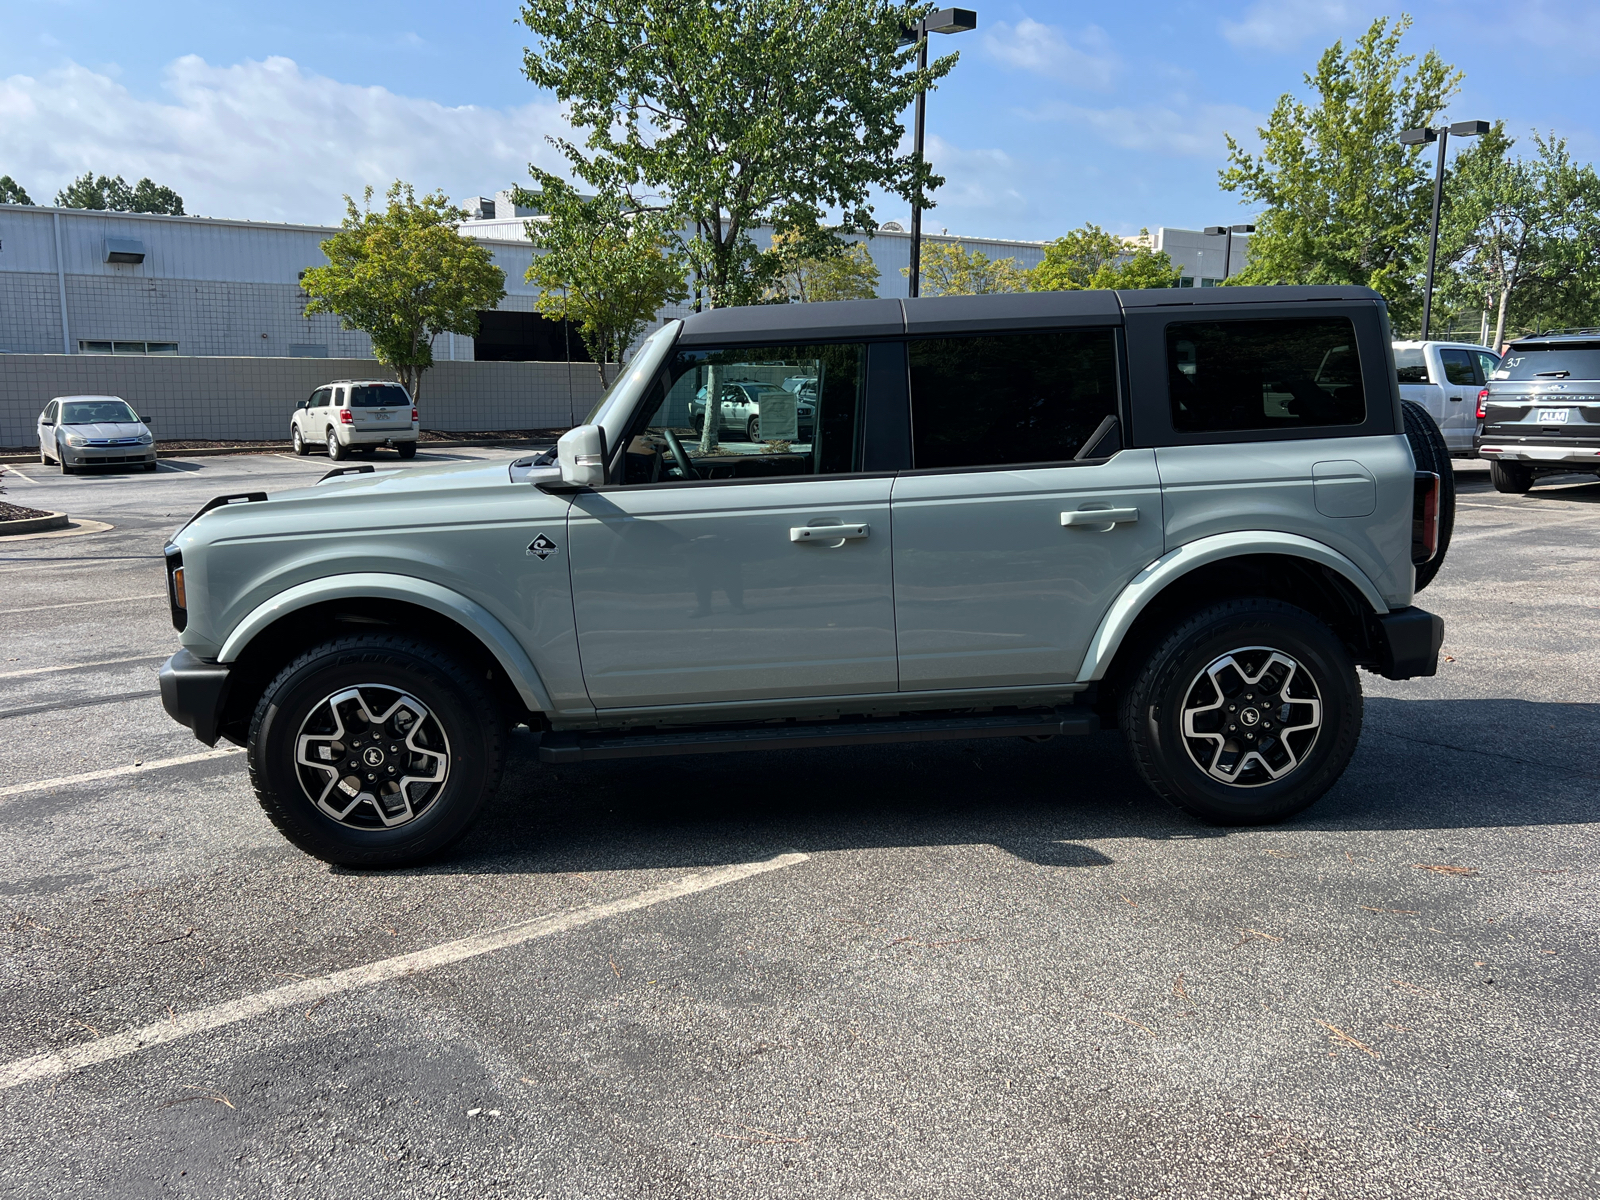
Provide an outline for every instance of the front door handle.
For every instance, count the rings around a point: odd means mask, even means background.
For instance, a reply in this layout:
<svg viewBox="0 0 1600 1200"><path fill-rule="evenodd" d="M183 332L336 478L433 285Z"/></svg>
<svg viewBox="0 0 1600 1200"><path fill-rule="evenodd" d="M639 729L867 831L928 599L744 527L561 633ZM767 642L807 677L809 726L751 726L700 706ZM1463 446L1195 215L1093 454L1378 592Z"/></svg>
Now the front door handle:
<svg viewBox="0 0 1600 1200"><path fill-rule="evenodd" d="M790 539L792 543L811 541L826 541L833 542L868 538L870 530L868 524L850 524L844 525L790 527Z"/></svg>
<svg viewBox="0 0 1600 1200"><path fill-rule="evenodd" d="M1136 508L1107 508L1105 509L1084 509L1060 513L1060 522L1063 527L1086 526L1101 526L1137 522L1140 511Z"/></svg>

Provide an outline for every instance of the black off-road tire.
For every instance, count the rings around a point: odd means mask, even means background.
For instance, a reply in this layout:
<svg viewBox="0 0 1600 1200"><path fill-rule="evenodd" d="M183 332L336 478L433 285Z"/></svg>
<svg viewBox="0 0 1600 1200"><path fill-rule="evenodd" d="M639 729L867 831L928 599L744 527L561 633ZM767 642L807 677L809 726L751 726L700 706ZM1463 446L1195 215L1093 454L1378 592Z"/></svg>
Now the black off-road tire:
<svg viewBox="0 0 1600 1200"><path fill-rule="evenodd" d="M424 640L397 635L365 635L338 638L304 652L283 668L262 695L252 718L246 747L250 778L264 811L286 838L308 854L333 864L370 868L403 866L435 857L468 834L500 784L506 732L505 719L481 672ZM392 828L354 828L322 812L303 786L295 760L295 744L306 718L328 697L357 684L395 689L411 695L437 719L448 739L449 767L441 790L413 820Z"/></svg>
<svg viewBox="0 0 1600 1200"><path fill-rule="evenodd" d="M1357 673L1346 648L1332 630L1308 612L1278 600L1253 598L1222 602L1191 615L1155 644L1124 690L1118 718L1138 772L1151 789L1177 807L1208 823L1229 826L1273 824L1307 808L1331 788L1351 760L1362 726L1363 698ZM1193 686L1208 666L1229 652L1264 646L1290 656L1307 672L1322 702L1321 728L1296 765L1279 779L1251 786L1216 781L1193 758L1183 736L1182 711Z"/></svg>
<svg viewBox="0 0 1600 1200"><path fill-rule="evenodd" d="M1439 514L1439 539L1437 552L1429 562L1415 568L1415 590L1419 592L1430 584L1441 568L1451 541L1456 507L1455 486L1452 461L1441 432L1431 416L1423 406L1413 401L1402 401L1406 435L1412 451L1417 470L1435 472L1440 479Z"/></svg>
<svg viewBox="0 0 1600 1200"><path fill-rule="evenodd" d="M1490 469L1492 483L1497 492L1509 494L1526 494L1532 487L1534 480L1534 474L1531 468L1518 463L1506 463L1499 460L1491 460Z"/></svg>

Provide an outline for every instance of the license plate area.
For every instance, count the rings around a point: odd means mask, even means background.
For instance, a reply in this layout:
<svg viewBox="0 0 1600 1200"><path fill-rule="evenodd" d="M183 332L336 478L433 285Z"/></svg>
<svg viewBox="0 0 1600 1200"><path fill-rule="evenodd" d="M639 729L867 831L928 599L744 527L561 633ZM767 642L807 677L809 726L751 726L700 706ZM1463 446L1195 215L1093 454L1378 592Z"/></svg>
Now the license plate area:
<svg viewBox="0 0 1600 1200"><path fill-rule="evenodd" d="M1538 424L1567 424L1569 417L1569 408L1541 408L1536 411L1535 418Z"/></svg>

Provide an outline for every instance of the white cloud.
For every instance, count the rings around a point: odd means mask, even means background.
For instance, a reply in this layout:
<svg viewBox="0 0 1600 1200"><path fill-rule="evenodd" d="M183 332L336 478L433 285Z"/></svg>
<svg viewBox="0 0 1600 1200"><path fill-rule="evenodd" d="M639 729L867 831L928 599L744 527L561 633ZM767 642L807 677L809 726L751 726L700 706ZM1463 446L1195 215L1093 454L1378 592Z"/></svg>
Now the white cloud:
<svg viewBox="0 0 1600 1200"><path fill-rule="evenodd" d="M1135 108L1123 106L1100 109L1054 102L1028 114L1036 119L1062 122L1093 133L1100 140L1125 149L1207 158L1221 158L1225 151L1224 131L1245 142L1253 138L1255 129L1264 123L1265 117L1247 108L1233 105L1206 104L1177 108L1160 105L1146 105Z"/></svg>
<svg viewBox="0 0 1600 1200"><path fill-rule="evenodd" d="M26 186L37 203L49 203L57 190L86 169L134 180L145 175L180 192L189 211L206 215L317 223L334 222L343 215L342 193L358 196L367 183L381 191L397 177L428 191L442 186L450 195L487 194L525 179L528 161L555 170L561 161L544 136L568 131L555 105L539 102L512 109L456 107L305 73L291 59L276 57L216 68L194 55L170 63L164 82L167 101L137 97L111 76L73 63L36 78L18 75L0 81L0 169Z"/></svg>
<svg viewBox="0 0 1600 1200"><path fill-rule="evenodd" d="M1013 25L999 21L984 37L984 49L993 57L1009 65L1076 85L1097 90L1109 90L1120 63L1103 29L1091 25L1072 38L1061 28L1024 18Z"/></svg>
<svg viewBox="0 0 1600 1200"><path fill-rule="evenodd" d="M1257 0L1240 22L1222 21L1222 31L1225 37L1236 46L1278 51L1294 50L1308 37L1341 28L1358 17L1356 6L1339 0Z"/></svg>

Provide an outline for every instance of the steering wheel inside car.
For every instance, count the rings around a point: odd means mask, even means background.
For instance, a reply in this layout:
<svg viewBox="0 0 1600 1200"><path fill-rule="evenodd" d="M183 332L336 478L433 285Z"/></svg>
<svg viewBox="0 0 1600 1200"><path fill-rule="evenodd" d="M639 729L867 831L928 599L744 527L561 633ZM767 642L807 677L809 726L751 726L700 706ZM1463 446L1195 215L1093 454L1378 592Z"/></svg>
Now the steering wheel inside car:
<svg viewBox="0 0 1600 1200"><path fill-rule="evenodd" d="M699 477L675 432L669 428L664 428L662 433L676 465L684 479L698 479Z"/></svg>

